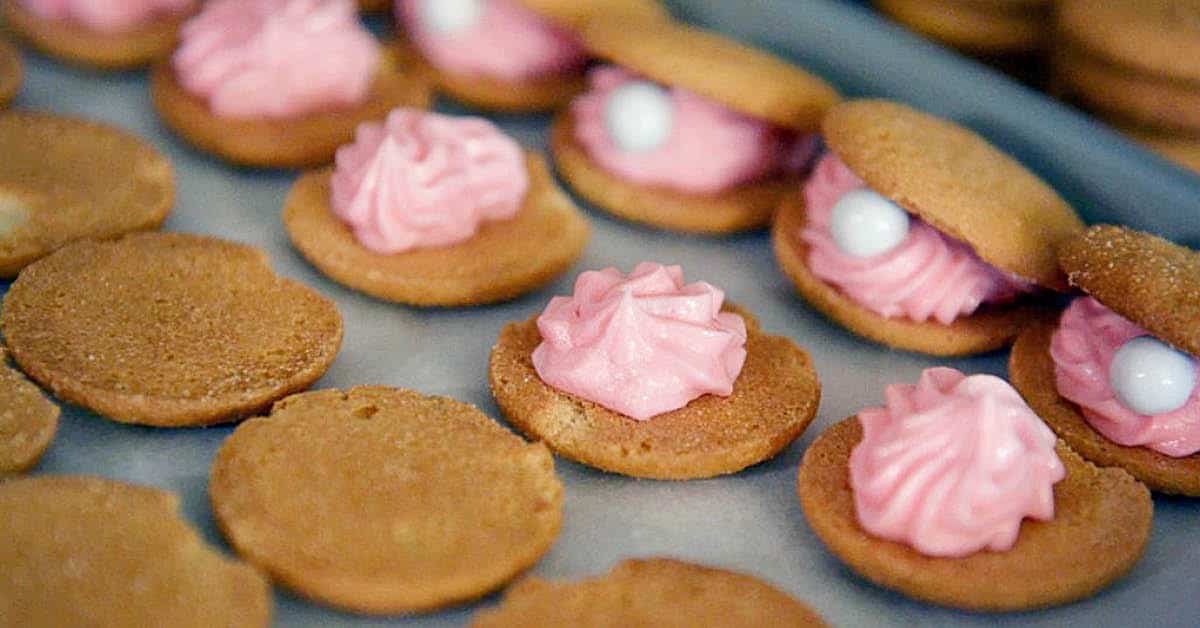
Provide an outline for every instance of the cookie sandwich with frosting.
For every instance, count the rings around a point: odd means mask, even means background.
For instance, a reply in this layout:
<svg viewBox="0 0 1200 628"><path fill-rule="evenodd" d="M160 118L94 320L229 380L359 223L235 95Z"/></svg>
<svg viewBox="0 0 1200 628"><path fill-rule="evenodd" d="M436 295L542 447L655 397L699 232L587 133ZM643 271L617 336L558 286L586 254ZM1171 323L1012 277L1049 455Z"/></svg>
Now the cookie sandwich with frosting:
<svg viewBox="0 0 1200 628"><path fill-rule="evenodd" d="M409 109L396 109L383 121L360 124L354 142L338 149L335 166L309 172L296 181L286 201L282 220L294 246L317 268L339 283L384 300L423 306L463 306L505 301L544 285L568 269L581 254L589 238L589 222L555 184L541 155L527 152L485 118L455 117Z"/></svg>
<svg viewBox="0 0 1200 628"><path fill-rule="evenodd" d="M391 109L402 106L427 107L431 96L429 86L415 73L401 71L392 57L361 24L352 0L212 0L181 29L181 43L168 62L158 63L151 76L151 90L155 108L166 125L197 148L236 164L261 167L299 167L328 163L339 145L352 139L355 128L363 121L383 118Z"/></svg>
<svg viewBox="0 0 1200 628"><path fill-rule="evenodd" d="M643 261L627 275L614 268L583 272L576 280L573 295L554 297L539 316L505 326L491 354L488 373L491 390L509 423L569 459L607 471L639 477L663 479L693 479L728 474L773 457L799 436L815 416L821 390L809 355L787 338L765 334L751 314L725 302L723 290L704 281L685 283L682 268Z"/></svg>
<svg viewBox="0 0 1200 628"><path fill-rule="evenodd" d="M856 334L891 347L935 355L973 354L1007 346L1030 321L1047 314L1036 298L1041 290L1065 291L1067 282L1054 257L1054 244L1083 230L1083 222L1054 190L1026 168L968 129L895 102L862 99L837 105L822 122L827 149L800 194L790 195L780 210L772 231L776 260L808 304Z"/></svg>
<svg viewBox="0 0 1200 628"><path fill-rule="evenodd" d="M818 150L819 141L815 134L825 111L838 100L838 93L824 81L779 58L712 33L666 21L629 24L607 19L590 22L582 38L591 53L608 64L591 69L588 89L554 120L550 145L560 174L580 196L599 208L627 220L670 230L716 234L766 227L784 195L797 185Z"/></svg>
<svg viewBox="0 0 1200 628"><path fill-rule="evenodd" d="M1058 440L1008 383L992 375L965 375L951 368L925 369L916 385L902 384L887 386L885 406L868 408L824 431L805 453L798 475L797 491L807 522L832 553L865 579L918 600L975 611L1013 611L1055 606L1091 596L1127 573L1140 558L1150 534L1153 506L1148 489L1121 469L1095 467Z"/></svg>
<svg viewBox="0 0 1200 628"><path fill-rule="evenodd" d="M1200 345L1200 254L1152 235L1117 226L1097 225L1059 247L1059 260L1072 285L1086 293L1072 302L1057 322L1043 322L1026 330L1014 345L1009 364L1010 378L1036 411L1071 447L1096 464L1123 468L1155 491L1200 497Z"/></svg>

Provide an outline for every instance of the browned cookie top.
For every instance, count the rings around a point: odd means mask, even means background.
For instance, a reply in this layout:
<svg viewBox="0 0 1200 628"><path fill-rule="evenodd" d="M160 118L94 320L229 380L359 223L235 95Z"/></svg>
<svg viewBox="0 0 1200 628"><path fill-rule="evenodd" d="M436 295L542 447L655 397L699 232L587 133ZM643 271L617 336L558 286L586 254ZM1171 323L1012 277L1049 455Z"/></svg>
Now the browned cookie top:
<svg viewBox="0 0 1200 628"><path fill-rule="evenodd" d="M691 90L740 112L785 127L807 132L817 130L823 115L839 98L837 91L823 80L775 56L711 32L665 20L628 21L595 19L583 31L584 45L596 56L627 68L654 81Z"/></svg>
<svg viewBox="0 0 1200 628"><path fill-rule="evenodd" d="M1055 258L1054 246L1063 239L1082 231L1085 226L1073 210L1056 192L1033 173L975 133L959 125L894 102L878 100L858 100L833 107L823 124L826 143L867 185L951 237L968 243L984 261L1046 288L1064 290L1067 284Z"/></svg>
<svg viewBox="0 0 1200 628"><path fill-rule="evenodd" d="M577 31L582 30L592 19L601 18L625 21L657 19L669 19L670 15L658 0L518 0L521 4L565 27Z"/></svg>
<svg viewBox="0 0 1200 628"><path fill-rule="evenodd" d="M471 624L476 628L491 628L537 626L627 626L686 627L714 625L729 627L761 628L765 626L816 627L825 625L817 613L791 596L752 576L666 558L624 560L605 575L574 582L553 582L531 577L511 587L500 606L478 613Z"/></svg>
<svg viewBox="0 0 1200 628"><path fill-rule="evenodd" d="M269 583L251 567L228 559L207 545L179 515L179 497L164 491L92 477L41 476L0 482L0 598L0 622L6 626L170 626L175 627L268 626L272 604Z"/></svg>
<svg viewBox="0 0 1200 628"><path fill-rule="evenodd" d="M17 371L7 366L7 351L0 345L0 478L6 473L23 471L36 464L53 439L57 430L60 408L44 396L38 387L27 380Z"/></svg>
<svg viewBox="0 0 1200 628"><path fill-rule="evenodd" d="M307 387L327 369L341 345L342 320L333 302L302 285L275 275L259 249L214 238L172 233L139 233L110 242L81 241L68 246L28 267L11 287L4 299L0 325L15 361L32 378L64 400L82 405L115 420L164 426L199 425L233 420L268 406L274 400Z"/></svg>
<svg viewBox="0 0 1200 628"><path fill-rule="evenodd" d="M1072 285L1080 288L1120 315L1141 326L1162 340L1195 356L1200 356L1200 253L1150 234L1119 226L1095 225L1082 234L1063 242L1058 250L1059 260Z"/></svg>
<svg viewBox="0 0 1200 628"><path fill-rule="evenodd" d="M0 108L5 107L15 96L19 90L23 80L23 65L19 51L7 41L0 39Z"/></svg>
<svg viewBox="0 0 1200 628"><path fill-rule="evenodd" d="M0 277L12 277L27 264L72 241L82 238L114 238L126 232L158 228L174 203L175 186L170 162L148 143L128 133L103 124L51 114L12 111L0 114L0 213Z"/></svg>
<svg viewBox="0 0 1200 628"><path fill-rule="evenodd" d="M472 406L455 400L385 387L358 387L347 390L322 390L291 396L277 403L269 416L245 421L222 446L213 463L209 488L217 523L238 552L288 586L312 598L357 611L386 613L424 611L484 595L531 566L551 545L561 525L563 490L546 446L526 443Z"/></svg>
<svg viewBox="0 0 1200 628"><path fill-rule="evenodd" d="M1061 32L1075 43L1110 61L1146 72L1200 82L1200 0L1061 0L1058 7L1058 26Z"/></svg>

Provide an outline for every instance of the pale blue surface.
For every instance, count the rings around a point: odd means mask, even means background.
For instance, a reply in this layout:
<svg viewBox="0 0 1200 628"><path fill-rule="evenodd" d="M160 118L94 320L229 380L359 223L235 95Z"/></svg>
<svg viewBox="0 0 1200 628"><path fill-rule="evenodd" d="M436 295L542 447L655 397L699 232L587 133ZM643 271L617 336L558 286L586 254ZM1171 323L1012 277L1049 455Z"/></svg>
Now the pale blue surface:
<svg viewBox="0 0 1200 628"><path fill-rule="evenodd" d="M835 625L1180 625L1193 625L1200 614L1200 505L1189 500L1156 498L1155 530L1146 554L1130 576L1091 600L1049 611L998 617L967 614L917 603L862 582L827 553L805 524L793 490L796 468L802 451L825 426L880 400L885 383L914 380L924 367L946 363L969 372L1004 373L1004 355L946 362L890 351L859 341L805 308L776 269L765 233L724 239L693 238L637 228L593 212L594 240L573 272L542 291L502 306L450 311L415 310L374 301L327 281L291 250L278 221L279 208L295 173L238 170L199 154L163 132L150 109L144 74L101 75L73 70L30 55L28 82L16 106L67 112L112 122L151 140L176 166L180 199L166 229L214 234L263 247L281 273L307 283L337 300L346 322L345 343L339 358L317 387L388 384L457 397L499 416L485 384L486 354L503 323L535 314L552 295L568 292L575 272L612 264L627 269L645 257L683 264L688 275L727 287L730 297L756 313L768 331L789 335L812 352L825 390L818 419L805 435L777 459L730 478L684 483L639 481L597 472L560 460L557 465L566 487L565 524L556 545L532 571L548 578L571 578L600 573L621 557L666 554L754 573L807 601ZM861 6L820 0L674 1L678 15L788 55L829 78L848 94L893 97L963 121L1013 153L1056 185L1089 220L1118 220L1200 245L1200 180L1158 160L1063 106L881 21ZM166 487L183 495L184 511L211 542L223 545L206 506L207 471L214 451L231 429L158 430L117 425L75 408L67 408L58 439L38 470L42 473L89 473ZM495 596L467 607L421 618L359 618L313 606L278 591L276 612L278 625L461 625L476 608L495 603ZM500 122L529 146L543 146L544 117L502 117Z"/></svg>

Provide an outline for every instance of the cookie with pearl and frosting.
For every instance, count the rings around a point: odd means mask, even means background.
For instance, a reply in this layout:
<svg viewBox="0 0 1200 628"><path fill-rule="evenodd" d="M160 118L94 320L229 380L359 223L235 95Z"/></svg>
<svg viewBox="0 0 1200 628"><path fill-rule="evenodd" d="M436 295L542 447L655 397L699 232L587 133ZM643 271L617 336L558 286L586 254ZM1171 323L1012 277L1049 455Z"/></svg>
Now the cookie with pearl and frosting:
<svg viewBox="0 0 1200 628"><path fill-rule="evenodd" d="M1070 304L1057 322L1044 322L1030 328L1019 338L1010 357L1010 378L1044 420L1080 454L1098 464L1123 468L1156 491L1200 497L1200 352L1200 254L1152 235L1119 226L1097 225L1059 247L1059 259L1072 284L1086 293Z"/></svg>
<svg viewBox="0 0 1200 628"><path fill-rule="evenodd" d="M728 474L773 457L799 436L815 416L821 389L810 357L788 338L765 334L751 314L725 302L723 290L704 281L685 283L682 268L643 261L627 275L615 268L584 272L577 277L572 295L553 298L541 315L505 326L490 355L489 384L500 408L511 425L565 457L599 469L637 477L681 480Z"/></svg>
<svg viewBox="0 0 1200 628"><path fill-rule="evenodd" d="M305 258L334 281L381 299L420 306L465 306L504 301L542 286L567 270L581 254L589 238L589 223L556 185L542 156L524 151L519 144L484 118L449 116L410 109L396 109L381 123L365 123L358 128L355 141L338 149L335 166L310 172L297 179L285 203L282 221L293 244Z"/></svg>
<svg viewBox="0 0 1200 628"><path fill-rule="evenodd" d="M1153 507L1148 489L1121 469L1096 467L1072 451L1046 426L1007 382L991 375L966 375L948 367L926 369L917 383L888 386L885 406L868 408L824 431L806 451L798 472L797 491L807 522L832 553L865 579L918 600L975 611L1018 611L1054 606L1089 597L1126 574L1141 557L1150 535Z"/></svg>
<svg viewBox="0 0 1200 628"><path fill-rule="evenodd" d="M558 170L575 191L597 207L624 219L670 230L717 234L766 227L781 199L807 169L820 144L815 134L825 111L839 99L836 91L822 80L781 59L710 32L666 21L631 24L599 18L584 28L583 40L591 53L608 64L590 70L587 89L554 121L550 143Z"/></svg>
<svg viewBox="0 0 1200 628"><path fill-rule="evenodd" d="M0 4L0 14L16 34L46 54L70 63L104 69L123 69L144 66L168 54L174 46L180 24L197 10L199 0L11 0Z"/></svg>
<svg viewBox="0 0 1200 628"><path fill-rule="evenodd" d="M466 104L488 110L514 112L552 110L564 104L585 88L584 71L591 57L579 36L586 23L600 15L626 23L669 19L669 15L657 0L395 0L395 15L404 35L396 46L403 56L417 60L441 91Z"/></svg>
<svg viewBox="0 0 1200 628"><path fill-rule="evenodd" d="M399 66L392 53L381 46L360 22L353 0L210 0L200 13L182 26L179 46L168 61L158 63L151 74L151 94L155 108L165 125L199 149L236 164L260 167L298 167L319 165L331 161L338 146L352 139L359 123L383 118L394 107L427 107L432 91L420 74Z"/></svg>
<svg viewBox="0 0 1200 628"><path fill-rule="evenodd" d="M773 225L773 241L777 262L805 300L832 320L863 337L896 348L937 355L966 355L1007 346L1030 321L1049 314L1036 299L1038 291L1066 289L1066 280L1054 257L1054 244L1083 230L1083 223L1068 204L1036 175L968 129L897 103L875 100L845 102L832 109L822 124L828 151L819 161L801 193L788 196Z"/></svg>

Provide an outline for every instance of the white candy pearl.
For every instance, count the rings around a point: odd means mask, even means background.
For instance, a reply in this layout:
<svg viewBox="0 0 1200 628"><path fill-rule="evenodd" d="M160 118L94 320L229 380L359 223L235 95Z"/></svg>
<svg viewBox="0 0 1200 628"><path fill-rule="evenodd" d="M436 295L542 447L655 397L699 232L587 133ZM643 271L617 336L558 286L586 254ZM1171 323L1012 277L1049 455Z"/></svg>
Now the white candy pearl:
<svg viewBox="0 0 1200 628"><path fill-rule="evenodd" d="M644 81L631 81L613 90L605 104L604 117L607 130L617 148L626 152L647 152L657 149L667 141L671 134L674 118L674 107L669 93L660 86Z"/></svg>
<svg viewBox="0 0 1200 628"><path fill-rule="evenodd" d="M443 35L469 30L480 21L484 8L484 0L417 0L420 4L420 16L423 27L434 34Z"/></svg>
<svg viewBox="0 0 1200 628"><path fill-rule="evenodd" d="M910 220L908 213L883 196L868 189L858 189L847 193L832 207L831 232L835 243L839 249L847 255L863 258L876 256L892 250L904 241L909 232Z"/></svg>
<svg viewBox="0 0 1200 628"><path fill-rule="evenodd" d="M1128 408L1137 414L1150 416L1171 412L1185 405L1191 395L1196 384L1196 364L1193 358L1152 337L1142 336L1127 341L1115 354L1109 369L1109 382L1118 399Z"/></svg>

